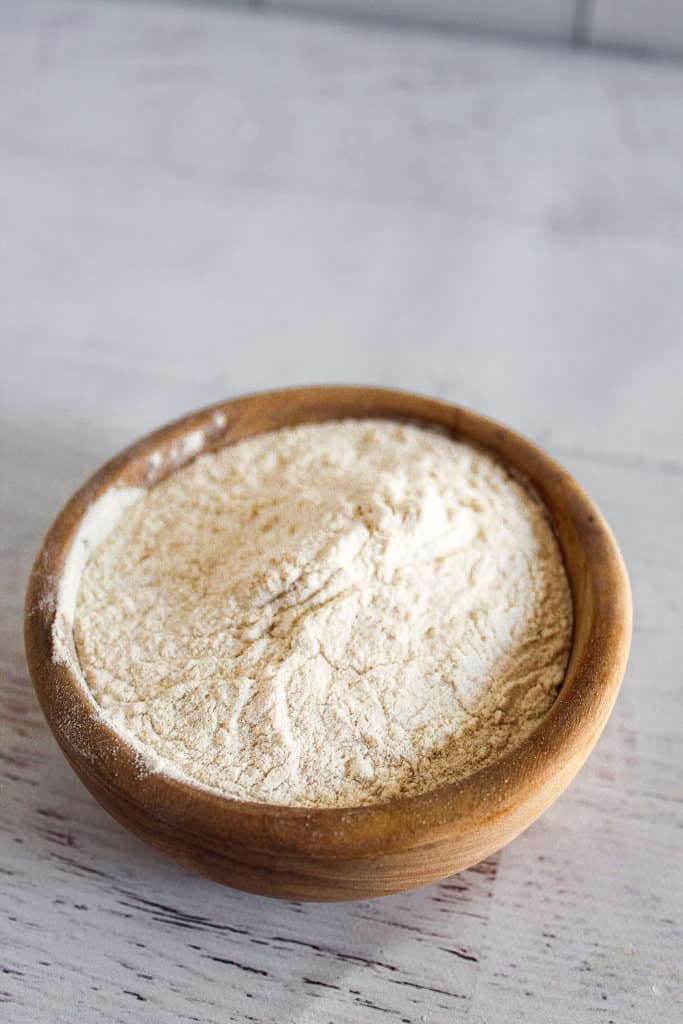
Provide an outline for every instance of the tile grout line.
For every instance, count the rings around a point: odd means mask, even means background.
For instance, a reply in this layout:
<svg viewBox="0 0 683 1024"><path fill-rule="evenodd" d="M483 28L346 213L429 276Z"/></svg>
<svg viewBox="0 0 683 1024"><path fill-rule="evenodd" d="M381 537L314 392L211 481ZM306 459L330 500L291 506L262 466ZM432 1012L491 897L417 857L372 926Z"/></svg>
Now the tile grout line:
<svg viewBox="0 0 683 1024"><path fill-rule="evenodd" d="M596 0L576 0L576 4L571 33L571 46L578 48L590 47Z"/></svg>

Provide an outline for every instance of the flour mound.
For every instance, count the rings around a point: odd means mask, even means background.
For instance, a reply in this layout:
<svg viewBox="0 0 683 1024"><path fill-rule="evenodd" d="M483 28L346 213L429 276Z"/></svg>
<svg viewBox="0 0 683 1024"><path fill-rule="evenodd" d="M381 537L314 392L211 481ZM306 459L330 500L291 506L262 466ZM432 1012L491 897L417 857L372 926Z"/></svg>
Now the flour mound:
<svg viewBox="0 0 683 1024"><path fill-rule="evenodd" d="M74 627L78 655L87 684L106 718L154 767L236 798L301 806L350 806L425 791L488 765L530 732L552 705L566 668L573 629L570 592L559 550L542 505L495 461L471 447L418 427L377 420L352 420L304 426L261 435L202 457L171 475L125 511L84 567L78 594Z"/></svg>

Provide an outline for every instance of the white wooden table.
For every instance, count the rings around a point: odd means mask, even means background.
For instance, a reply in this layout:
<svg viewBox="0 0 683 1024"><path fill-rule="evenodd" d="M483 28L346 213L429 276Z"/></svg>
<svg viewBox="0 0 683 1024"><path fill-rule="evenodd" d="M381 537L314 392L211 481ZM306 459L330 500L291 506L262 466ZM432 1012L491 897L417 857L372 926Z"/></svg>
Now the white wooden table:
<svg viewBox="0 0 683 1024"><path fill-rule="evenodd" d="M394 32L163 3L6 0L0 7L0 323L2 374L0 829L1 997L10 1024L68 1022L410 1022L662 1024L681 1020L683 890L681 577L683 565L683 68ZM631 662L617 707L595 753L568 793L514 844L478 867L421 892L344 906L278 903L221 888L169 864L121 830L82 789L50 737L28 680L22 649L22 595L32 556L59 506L90 471L134 437L187 410L245 390L312 381L372 382L414 388L476 407L531 435L565 463L603 507L623 547L635 592L635 630Z"/></svg>

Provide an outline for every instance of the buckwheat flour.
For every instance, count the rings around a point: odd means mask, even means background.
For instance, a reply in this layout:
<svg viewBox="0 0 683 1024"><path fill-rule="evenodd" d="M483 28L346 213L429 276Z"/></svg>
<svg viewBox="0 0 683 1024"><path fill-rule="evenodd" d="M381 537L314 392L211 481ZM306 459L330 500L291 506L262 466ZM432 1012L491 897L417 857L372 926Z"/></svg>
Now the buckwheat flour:
<svg viewBox="0 0 683 1024"><path fill-rule="evenodd" d="M240 799L308 806L347 806L423 791L464 776L496 759L527 735L553 703L566 668L572 633L571 596L558 547L541 504L497 463L474 448L420 428L375 419L308 425L259 436L195 459L127 507L85 565L78 590L74 629L83 674L103 714L155 767Z"/></svg>

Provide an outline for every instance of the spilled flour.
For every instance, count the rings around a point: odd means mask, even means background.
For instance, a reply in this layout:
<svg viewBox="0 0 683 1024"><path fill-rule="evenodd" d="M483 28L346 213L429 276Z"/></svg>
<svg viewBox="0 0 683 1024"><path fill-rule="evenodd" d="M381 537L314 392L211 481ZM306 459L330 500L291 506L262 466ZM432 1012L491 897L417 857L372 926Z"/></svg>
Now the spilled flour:
<svg viewBox="0 0 683 1024"><path fill-rule="evenodd" d="M528 734L552 705L566 669L572 634L572 605L561 555L542 506L496 462L473 448L419 428L376 419L296 427L256 437L195 459L126 508L84 567L76 600L75 640L85 678L106 719L158 768L238 798L304 806L347 806L420 792L464 776L496 759Z"/></svg>

